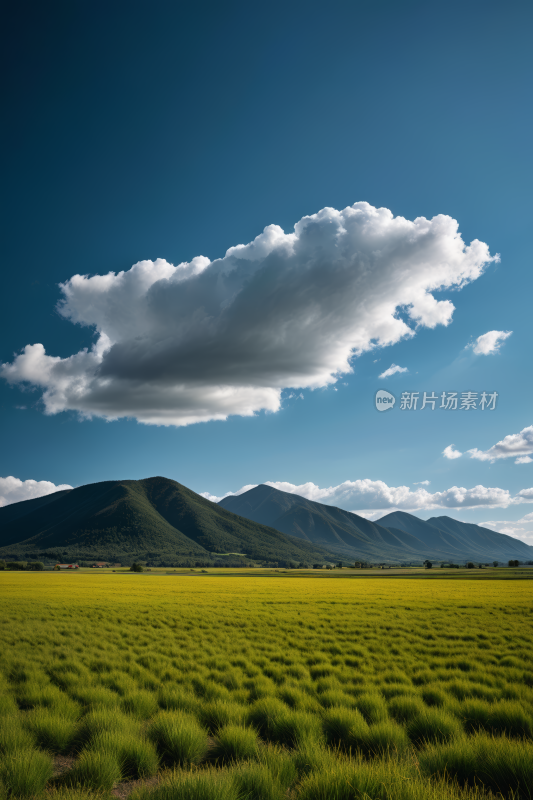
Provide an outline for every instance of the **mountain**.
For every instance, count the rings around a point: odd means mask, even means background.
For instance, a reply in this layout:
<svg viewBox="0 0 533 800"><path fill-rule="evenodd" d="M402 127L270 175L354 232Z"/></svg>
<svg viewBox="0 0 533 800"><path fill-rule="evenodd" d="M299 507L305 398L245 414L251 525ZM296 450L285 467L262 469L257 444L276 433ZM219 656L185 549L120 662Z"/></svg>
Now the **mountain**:
<svg viewBox="0 0 533 800"><path fill-rule="evenodd" d="M172 560L178 558L206 559L215 554L244 554L250 558L265 561L289 560L308 563L331 560L333 553L319 546L293 538L273 528L242 518L193 492L175 481L160 477L141 480L109 481L87 485L0 508L0 558L8 555L51 551L78 558L96 558L112 554L115 559L122 560L139 558Z"/></svg>
<svg viewBox="0 0 533 800"><path fill-rule="evenodd" d="M334 507L308 500L298 495L287 493L266 485L260 485L242 494L221 499L219 505L235 513L259 523L268 525L290 535L330 549L339 554L354 560L422 560L429 557L427 547L417 538L401 530L395 530L370 521L356 514Z"/></svg>
<svg viewBox="0 0 533 800"><path fill-rule="evenodd" d="M522 541L475 524L461 522L447 516L433 517L425 521L405 512L394 512L381 518L379 523L388 527L393 526L417 537L427 545L447 552L457 558L470 558L474 560L493 559L516 559L529 560L533 559L533 548Z"/></svg>
<svg viewBox="0 0 533 800"><path fill-rule="evenodd" d="M520 540L504 534L498 533L487 528L473 524L460 522L447 516L432 517L428 522L442 530L455 536L459 539L467 540L471 546L481 550L490 550L495 553L495 557L508 558L514 555L514 559L533 560L533 548Z"/></svg>
<svg viewBox="0 0 533 800"><path fill-rule="evenodd" d="M466 560L483 561L516 559L533 560L533 548L518 540L504 534L496 533L480 526L458 522L448 517L438 517L425 521L405 512L394 512L372 522L354 513L320 503L264 485L260 485L242 494L224 498L219 505L235 513L259 523L268 525L285 533L328 548L353 559L410 561L430 559L440 561Z"/></svg>

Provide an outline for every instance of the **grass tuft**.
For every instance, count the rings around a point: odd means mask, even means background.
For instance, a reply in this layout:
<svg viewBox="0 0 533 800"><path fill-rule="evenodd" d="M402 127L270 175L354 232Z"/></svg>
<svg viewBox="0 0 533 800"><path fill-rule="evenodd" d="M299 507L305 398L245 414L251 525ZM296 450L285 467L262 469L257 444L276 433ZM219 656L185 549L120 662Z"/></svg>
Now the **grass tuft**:
<svg viewBox="0 0 533 800"><path fill-rule="evenodd" d="M46 708L36 708L25 715L25 724L34 736L39 746L44 749L56 753L65 753L69 752L75 740L77 731L77 723L70 718L58 715Z"/></svg>
<svg viewBox="0 0 533 800"><path fill-rule="evenodd" d="M206 731L201 727L196 718L183 712L160 712L153 721L149 729L149 737L155 743L162 758L168 764L176 764L180 765L197 764L206 758L208 747L208 740Z"/></svg>
<svg viewBox="0 0 533 800"><path fill-rule="evenodd" d="M244 800L244 796L240 795L231 774L227 771L214 768L209 768L205 770L194 772L175 771L169 775L154 789L143 787L134 791L130 796L130 800Z"/></svg>
<svg viewBox="0 0 533 800"><path fill-rule="evenodd" d="M237 725L229 725L219 729L214 745L210 753L210 758L224 762L238 761L254 759L257 756L259 748L259 739L256 731L251 728Z"/></svg>
<svg viewBox="0 0 533 800"><path fill-rule="evenodd" d="M23 729L21 717L6 717L1 720L0 729L0 755L5 754L9 754L19 750L24 751L34 749L36 742L34 735L30 731Z"/></svg>
<svg viewBox="0 0 533 800"><path fill-rule="evenodd" d="M72 770L65 774L62 783L72 786L88 788L96 790L110 791L116 783L120 782L123 776L119 761L115 753L108 753L97 750L84 750L81 754Z"/></svg>
<svg viewBox="0 0 533 800"><path fill-rule="evenodd" d="M159 766L159 758L155 747L152 742L140 737L130 736L117 732L111 732L107 731L99 734L91 740L91 750L112 754L117 758L124 778L146 778L156 774Z"/></svg>
<svg viewBox="0 0 533 800"><path fill-rule="evenodd" d="M48 781L53 775L53 762L48 754L34 750L27 749L14 751L7 755L4 755L0 761L0 782L5 788L8 794L14 797L33 797L42 793Z"/></svg>

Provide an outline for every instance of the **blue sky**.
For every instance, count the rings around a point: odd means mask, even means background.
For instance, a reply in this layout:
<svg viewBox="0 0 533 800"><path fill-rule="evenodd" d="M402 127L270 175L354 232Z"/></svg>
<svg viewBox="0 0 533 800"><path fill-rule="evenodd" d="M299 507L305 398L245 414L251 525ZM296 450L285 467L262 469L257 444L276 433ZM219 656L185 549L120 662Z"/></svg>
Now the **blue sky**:
<svg viewBox="0 0 533 800"><path fill-rule="evenodd" d="M533 462L527 462L533 386L531 364L531 87L530 3L456 2L204 3L143 2L28 4L11 8L4 52L7 65L4 220L0 361L6 365L0 385L1 430L0 467L2 502L14 502L51 488L26 481L78 485L102 480L163 475L215 497L264 481L379 518L396 506L428 518L444 514L493 526L533 542L533 521L517 522L533 511ZM387 254L373 264L374 284L349 283L347 262L362 264L360 231L353 234L342 268L332 265L326 224L342 228L344 208L356 206L373 230L374 249ZM495 411L400 410L401 392L499 392ZM456 219L464 246L478 239L498 261L480 257L468 270L462 244L449 265L453 227L439 234L433 221L434 248L415 275L417 217ZM380 287L414 336L384 335L378 347ZM433 293L442 305L417 318L408 315L411 290ZM227 249L254 241L270 225L278 226L275 243L258 240L262 260ZM138 299L143 278L130 267L151 260L160 284ZM513 333L487 354L473 352L476 339L492 331ZM284 261L295 223L313 216L299 239L303 256ZM384 415L375 411L374 394L381 387L395 394L398 404ZM223 331L204 310L215 301L225 303ZM123 272L130 276L98 284L71 278ZM341 364L354 340L366 342L346 373ZM200 256L181 285L170 268ZM109 356L93 355L98 335L111 333ZM433 292L431 282L445 264L448 288ZM87 388L97 373L109 382L99 393ZM309 241L323 260L309 272ZM364 336L356 325L367 310L372 319ZM451 444L464 455L450 460L441 454ZM380 380L392 363L408 370ZM499 441L525 431L520 437L490 452ZM371 209L390 209L391 222ZM469 457L468 449L488 454L482 459Z"/></svg>

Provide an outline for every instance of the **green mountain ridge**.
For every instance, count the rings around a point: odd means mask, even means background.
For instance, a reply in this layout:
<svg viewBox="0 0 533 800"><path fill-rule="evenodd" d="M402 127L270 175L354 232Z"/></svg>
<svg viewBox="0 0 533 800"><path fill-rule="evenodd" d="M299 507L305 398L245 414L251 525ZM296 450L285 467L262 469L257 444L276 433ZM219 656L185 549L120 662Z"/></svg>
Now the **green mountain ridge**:
<svg viewBox="0 0 533 800"><path fill-rule="evenodd" d="M0 558L12 554L53 551L80 558L97 558L106 553L124 559L145 558L146 554L168 560L184 558L208 559L219 553L244 553L251 559L265 561L288 560L305 563L330 560L335 556L328 550L310 543L296 540L275 529L250 521L222 508L175 481L161 477L139 480L109 481L88 485L0 508Z"/></svg>

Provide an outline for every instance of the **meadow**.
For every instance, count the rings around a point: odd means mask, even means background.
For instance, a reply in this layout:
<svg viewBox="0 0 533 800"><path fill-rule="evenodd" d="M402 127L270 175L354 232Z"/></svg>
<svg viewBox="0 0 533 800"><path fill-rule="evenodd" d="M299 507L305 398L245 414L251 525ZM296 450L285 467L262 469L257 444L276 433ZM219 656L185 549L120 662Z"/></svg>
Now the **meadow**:
<svg viewBox="0 0 533 800"><path fill-rule="evenodd" d="M0 573L0 798L35 797L75 800L114 796L136 800L352 800L436 800L533 797L533 600L529 581L432 579L380 578L345 578L339 573L326 577L177 576L121 574Z"/></svg>

